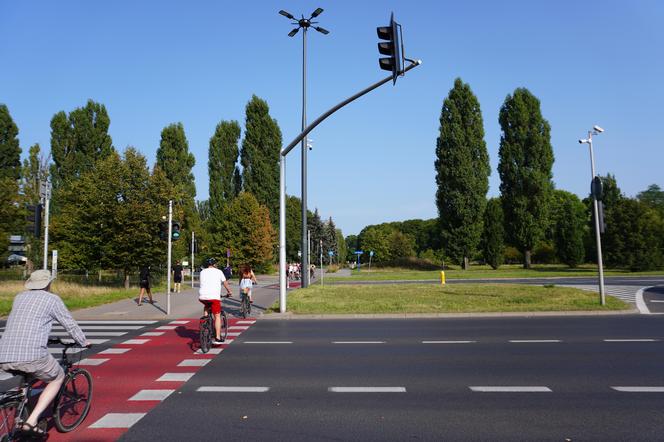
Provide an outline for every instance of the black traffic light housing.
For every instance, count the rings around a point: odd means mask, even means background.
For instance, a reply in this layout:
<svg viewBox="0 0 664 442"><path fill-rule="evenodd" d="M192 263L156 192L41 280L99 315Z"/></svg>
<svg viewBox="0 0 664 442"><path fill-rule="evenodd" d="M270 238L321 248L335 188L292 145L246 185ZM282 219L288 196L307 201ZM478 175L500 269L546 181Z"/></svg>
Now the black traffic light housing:
<svg viewBox="0 0 664 442"><path fill-rule="evenodd" d="M168 234L168 225L166 221L161 221L159 224L159 230L160 228L159 234L159 238L164 241L167 240Z"/></svg>
<svg viewBox="0 0 664 442"><path fill-rule="evenodd" d="M180 227L180 223L178 222L173 221L172 224L171 238L174 242L175 241L179 240L181 236Z"/></svg>
<svg viewBox="0 0 664 442"><path fill-rule="evenodd" d="M36 205L28 205L26 208L28 212L26 218L27 223L26 227L26 231L32 234L36 238L40 238L41 230L42 208L41 203Z"/></svg>
<svg viewBox="0 0 664 442"><path fill-rule="evenodd" d="M604 204L601 200L597 202L598 206L598 213L599 229L600 233L604 234L606 230L606 225L604 213Z"/></svg>
<svg viewBox="0 0 664 442"><path fill-rule="evenodd" d="M389 26L377 27L377 34L380 39L387 41L378 43L378 47L379 53L389 57L380 57L379 62L380 68L392 72L393 84L395 84L400 73L403 69L403 62L402 45L400 31L400 26L394 19L394 15L392 12Z"/></svg>

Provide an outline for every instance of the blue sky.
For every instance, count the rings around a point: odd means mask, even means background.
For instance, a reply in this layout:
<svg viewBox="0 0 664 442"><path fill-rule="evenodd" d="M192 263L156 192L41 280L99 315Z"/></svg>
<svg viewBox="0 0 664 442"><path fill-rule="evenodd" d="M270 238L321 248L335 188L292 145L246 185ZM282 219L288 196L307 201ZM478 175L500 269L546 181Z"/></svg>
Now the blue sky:
<svg viewBox="0 0 664 442"><path fill-rule="evenodd" d="M543 116L550 122L555 161L553 170L556 187L586 196L591 176L588 147L577 143L595 123L607 131L595 139L597 173L614 173L622 190L631 197L654 182L664 187L662 134L664 91L664 3L653 1L463 1L224 1L171 2L165 1L64 2L3 0L0 5L0 103L6 103L20 131L19 138L25 155L29 146L38 141L46 152L50 145L50 120L55 112L82 107L89 98L105 104L111 117L110 133L118 150L134 145L153 165L162 127L182 121L196 162L197 199L208 197L207 158L210 138L218 121L236 119L243 125L245 105L254 93L267 101L283 132L284 145L301 131L301 34L289 39L290 22L276 13L282 8L298 16L323 7L320 24L331 32L326 36L311 31L308 35L308 112L309 122L338 102L386 75L378 66L376 27L387 24L391 10L402 25L407 56L424 62L397 82L380 88L333 115L310 134L315 148L309 154L309 208L318 208L323 218L332 217L345 235L358 233L365 225L391 221L435 217L435 146L442 103L457 76L468 82L481 103L492 170L489 195L498 195L499 109L508 93L525 86L541 100ZM287 193L300 195L300 156L298 147L287 159Z"/></svg>

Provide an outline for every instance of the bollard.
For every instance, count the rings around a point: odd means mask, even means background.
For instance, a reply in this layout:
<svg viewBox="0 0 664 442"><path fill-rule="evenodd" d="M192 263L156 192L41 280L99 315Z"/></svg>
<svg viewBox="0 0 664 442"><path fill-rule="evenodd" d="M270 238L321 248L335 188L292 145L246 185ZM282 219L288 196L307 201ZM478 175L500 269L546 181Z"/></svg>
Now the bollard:
<svg viewBox="0 0 664 442"><path fill-rule="evenodd" d="M440 273L441 284L444 285L445 285L446 282L445 277L445 273L446 272L442 271Z"/></svg>

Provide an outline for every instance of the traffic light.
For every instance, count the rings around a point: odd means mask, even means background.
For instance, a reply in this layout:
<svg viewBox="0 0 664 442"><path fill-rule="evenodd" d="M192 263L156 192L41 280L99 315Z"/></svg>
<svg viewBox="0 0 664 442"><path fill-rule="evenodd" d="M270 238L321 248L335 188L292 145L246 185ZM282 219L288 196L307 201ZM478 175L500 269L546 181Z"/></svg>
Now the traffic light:
<svg viewBox="0 0 664 442"><path fill-rule="evenodd" d="M168 226L166 221L161 221L159 224L160 231L159 232L159 238L164 241L167 240L168 234Z"/></svg>
<svg viewBox="0 0 664 442"><path fill-rule="evenodd" d="M180 223L178 222L172 222L172 230L171 237L173 241L179 240L181 235L180 228Z"/></svg>
<svg viewBox="0 0 664 442"><path fill-rule="evenodd" d="M599 230L601 234L605 233L606 228L606 224L604 214L604 203L600 201L598 201L598 212Z"/></svg>
<svg viewBox="0 0 664 442"><path fill-rule="evenodd" d="M36 238L40 238L41 228L42 205L38 204L36 205L28 205L26 208L28 213L26 217L27 224L25 229L30 233Z"/></svg>
<svg viewBox="0 0 664 442"><path fill-rule="evenodd" d="M379 42L378 47L379 53L389 57L380 57L379 62L380 68L392 72L393 80L394 85L400 72L403 68L403 64L401 50L401 40L399 32L400 25L394 19L394 15L392 12L389 26L381 27L377 27L377 31L378 37L382 40L386 40L386 42Z"/></svg>

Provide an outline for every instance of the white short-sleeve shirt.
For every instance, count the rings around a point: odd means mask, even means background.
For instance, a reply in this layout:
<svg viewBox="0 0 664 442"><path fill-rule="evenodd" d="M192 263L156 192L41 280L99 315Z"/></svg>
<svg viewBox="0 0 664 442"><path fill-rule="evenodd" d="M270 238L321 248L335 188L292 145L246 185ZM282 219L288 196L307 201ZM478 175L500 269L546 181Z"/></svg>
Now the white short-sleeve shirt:
<svg viewBox="0 0 664 442"><path fill-rule="evenodd" d="M200 278L199 299L204 300L221 300L221 292L223 283L226 279L222 271L214 267L209 267L200 271Z"/></svg>

